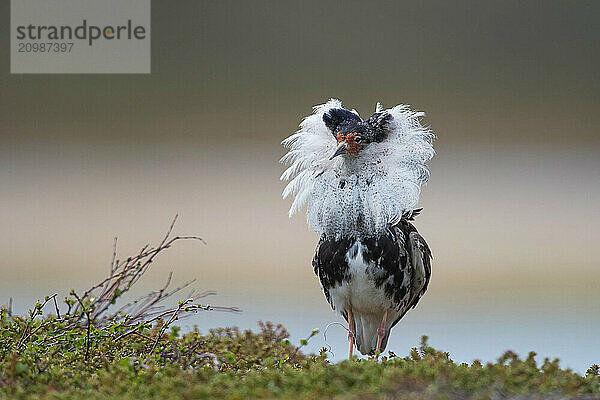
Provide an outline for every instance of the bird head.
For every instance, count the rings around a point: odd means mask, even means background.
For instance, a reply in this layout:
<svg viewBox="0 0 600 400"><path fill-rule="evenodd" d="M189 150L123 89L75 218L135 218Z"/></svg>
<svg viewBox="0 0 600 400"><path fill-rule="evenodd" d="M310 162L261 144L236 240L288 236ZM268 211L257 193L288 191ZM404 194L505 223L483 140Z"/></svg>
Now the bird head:
<svg viewBox="0 0 600 400"><path fill-rule="evenodd" d="M343 108L333 108L323 114L323 120L326 126L336 139L338 144L337 148L330 158L331 159L341 155L346 155L355 156L364 148L374 142L381 142L387 137L389 125L391 121L392 117L389 113L383 112L377 112L372 115L366 120L362 120L356 113Z"/></svg>

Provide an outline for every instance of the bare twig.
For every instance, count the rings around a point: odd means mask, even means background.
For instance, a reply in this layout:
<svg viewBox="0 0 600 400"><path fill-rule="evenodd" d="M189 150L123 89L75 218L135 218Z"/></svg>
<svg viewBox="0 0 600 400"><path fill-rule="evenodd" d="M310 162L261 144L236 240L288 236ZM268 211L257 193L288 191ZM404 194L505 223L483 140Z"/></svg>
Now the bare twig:
<svg viewBox="0 0 600 400"><path fill-rule="evenodd" d="M41 314L41 311L50 300L50 299L54 298L58 295L56 294L50 296L46 296L44 302L42 303L37 302L34 310L30 311L30 319L26 322L26 326L18 342L17 347L19 348L26 343L31 335L35 333L45 325L42 324L32 331L31 326L37 315Z"/></svg>
<svg viewBox="0 0 600 400"><path fill-rule="evenodd" d="M281 365L282 366L290 360L295 358L295 357L300 350L302 348L307 345L309 340L313 337L319 333L319 329L313 329L313 330L310 335L300 341L300 346L297 346L291 356L286 359Z"/></svg>
<svg viewBox="0 0 600 400"><path fill-rule="evenodd" d="M340 326L344 329L350 334L354 335L346 326L339 322L335 321L334 322L330 322L325 328L323 333L323 337L325 345L327 346L328 350L332 355L333 356L335 356L330 345L328 344L327 339L327 332L331 326L335 325L339 325Z"/></svg>
<svg viewBox="0 0 600 400"><path fill-rule="evenodd" d="M185 240L197 240L205 243L203 239L197 236L171 236L177 219L177 214L173 219L166 233L157 246L145 245L133 256L120 260L117 255L117 237L113 243L112 254L108 276L88 289L81 295L73 291L64 299L68 308L65 313L61 313L55 295L46 297L43 303L37 303L34 311L30 312L30 317L26 322L21 336L17 344L19 348L26 344L35 333L51 324L58 324L51 335L47 334L41 340L45 346L70 344L65 334L74 328L85 329L85 359L89 360L92 337L92 328L102 331L103 327L121 325L120 335L105 332L100 335L109 335L114 342L133 334L146 337L155 342L152 351L156 348L166 330L175 320L200 311L214 310L218 311L239 312L239 308L215 306L196 303L200 299L217 293L211 290L197 293L192 290L186 300L179 303L178 307L167 309L163 306L164 301L190 286L196 280L191 280L174 289L170 289L173 274L169 273L166 282L162 287L120 307L114 312L108 312L121 296L129 291L148 269L158 255L178 241ZM32 329L36 317L52 298L57 317L45 320ZM142 334L143 330L154 322L165 318L169 318L161 327L156 338L150 338ZM12 316L12 297L8 309L8 315Z"/></svg>
<svg viewBox="0 0 600 400"><path fill-rule="evenodd" d="M157 335L156 340L153 345L149 353L153 353L165 330L169 327L172 322L174 322L178 315L185 306L190 303L193 302L193 299L188 299L184 301L179 303L178 308L173 312L171 317L167 322L162 325Z"/></svg>
<svg viewBox="0 0 600 400"><path fill-rule="evenodd" d="M182 240L198 240L204 243L203 239L197 236L171 236L177 218L177 214L173 219L165 235L157 247L143 246L137 255L129 257L122 261L118 261L116 253L117 239L113 245L113 252L109 276L83 293L82 298L88 298L95 297L91 304L93 305L92 320L98 324L103 324L120 319L120 315L128 311L130 315L129 321L138 320L143 320L147 313L153 311L155 306L185 287L189 286L191 282L169 293L167 289L171 281L171 274L165 286L157 292L153 292L132 303L127 304L113 314L107 314L108 308L134 285L146 271L157 255L177 241ZM102 289L97 296L92 296L98 289ZM75 311L79 311L77 306Z"/></svg>
<svg viewBox="0 0 600 400"><path fill-rule="evenodd" d="M91 306L86 307L83 302L81 298L77 295L75 291L72 291L72 294L77 300L80 305L83 312L86 315L87 319L87 328L85 344L85 358L86 362L89 358L90 338L91 323L90 308Z"/></svg>
<svg viewBox="0 0 600 400"><path fill-rule="evenodd" d="M117 262L116 256L117 254L117 243L118 239L116 236L114 239L113 246L113 250L111 262L110 267L110 274L111 276L114 272L116 265L115 263Z"/></svg>
<svg viewBox="0 0 600 400"><path fill-rule="evenodd" d="M57 316L57 318L61 319L60 311L57 303L56 296L55 294L52 298L54 303L55 309Z"/></svg>

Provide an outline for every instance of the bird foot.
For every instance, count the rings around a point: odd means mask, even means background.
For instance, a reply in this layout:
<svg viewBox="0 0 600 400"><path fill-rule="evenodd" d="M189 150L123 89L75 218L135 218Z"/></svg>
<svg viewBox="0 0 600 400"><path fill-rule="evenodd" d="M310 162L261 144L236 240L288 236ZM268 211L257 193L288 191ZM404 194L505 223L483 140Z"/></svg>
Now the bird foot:
<svg viewBox="0 0 600 400"><path fill-rule="evenodd" d="M349 308L347 313L348 319L348 330L349 352L349 359L352 359L353 353L355 335L354 328L354 324L352 310L353 309Z"/></svg>
<svg viewBox="0 0 600 400"><path fill-rule="evenodd" d="M382 342L385 334L385 330L387 318L388 311L386 310L383 315L380 327L377 329L378 335L377 345L376 350L376 355L380 354Z"/></svg>

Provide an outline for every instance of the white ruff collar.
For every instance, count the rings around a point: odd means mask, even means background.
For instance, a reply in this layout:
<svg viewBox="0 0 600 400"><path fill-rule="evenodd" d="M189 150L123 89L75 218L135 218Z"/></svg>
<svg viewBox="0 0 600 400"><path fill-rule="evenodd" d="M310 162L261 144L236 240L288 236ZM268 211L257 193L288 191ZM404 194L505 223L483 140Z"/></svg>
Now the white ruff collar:
<svg viewBox="0 0 600 400"><path fill-rule="evenodd" d="M412 111L404 104L383 111L378 103L377 111L388 112L392 117L388 137L380 143L371 143L361 149L357 155L345 155L329 160L337 146L337 141L323 121L323 114L334 108L343 108L341 101L332 98L328 103L314 107L314 113L303 120L298 131L283 141L283 145L289 148L289 152L280 161L290 165L280 178L290 181L283 191L284 199L291 194L295 197L289 212L290 217L307 204L307 222L319 235L331 238L350 237L366 237L376 235L384 231L388 225L398 222L403 214L411 213L418 201L421 187L429 178L429 171L426 164L435 154L432 144L435 136L428 128L422 126L419 120L425 113Z"/></svg>

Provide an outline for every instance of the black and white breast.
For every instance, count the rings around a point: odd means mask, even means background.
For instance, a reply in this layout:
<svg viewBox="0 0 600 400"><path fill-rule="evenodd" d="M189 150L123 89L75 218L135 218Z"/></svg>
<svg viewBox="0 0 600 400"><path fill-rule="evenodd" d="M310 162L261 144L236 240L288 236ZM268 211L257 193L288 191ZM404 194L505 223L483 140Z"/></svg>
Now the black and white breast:
<svg viewBox="0 0 600 400"><path fill-rule="evenodd" d="M403 217L397 224L391 225L382 233L376 236L360 238L356 237L328 238L322 237L318 245L313 261L314 272L318 277L325 296L332 308L342 314L347 321L355 325L350 327L356 337L356 345L361 354L374 354L377 347L378 331L384 319L385 331L380 349L385 350L391 329L410 309L415 307L427 288L431 274L431 252L427 244L409 219ZM353 318L349 319L348 311L353 313Z"/></svg>

